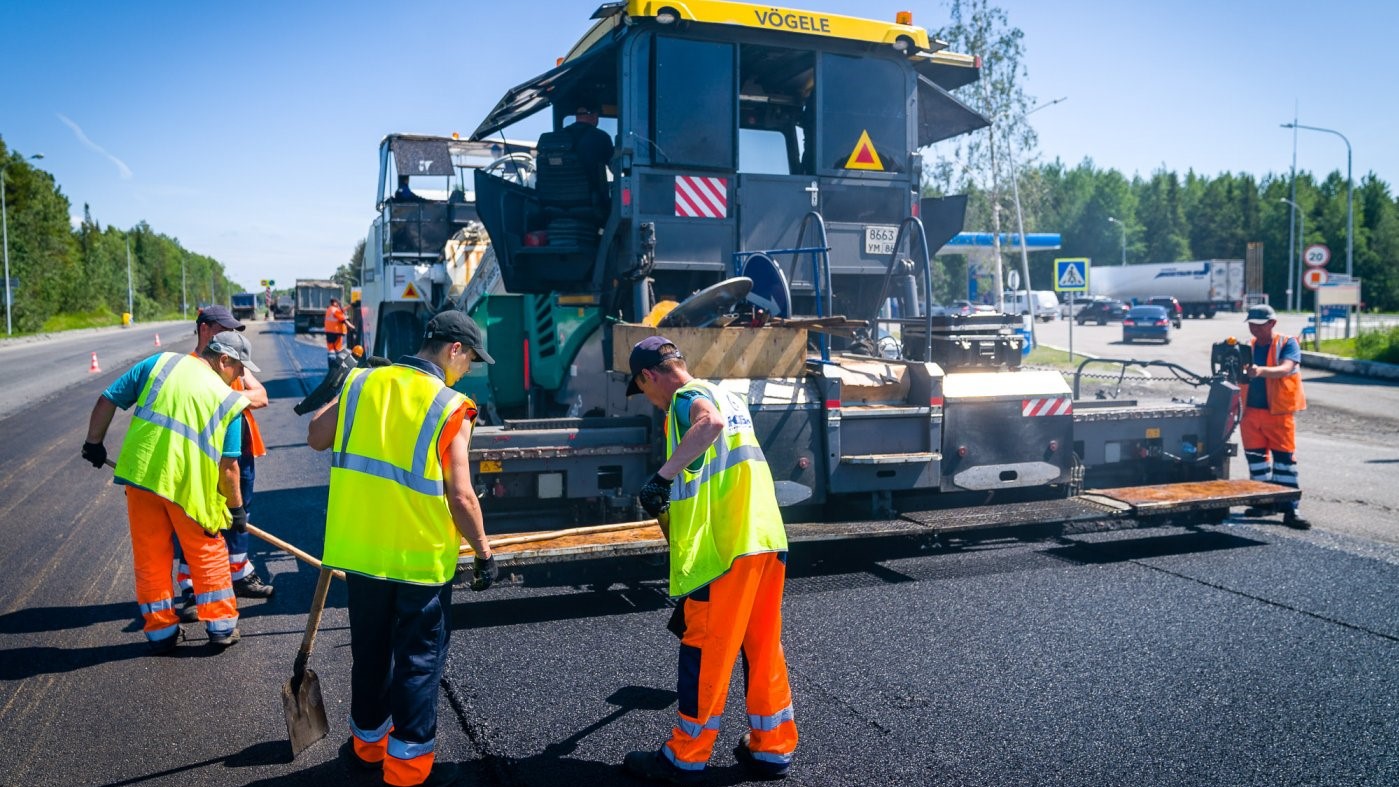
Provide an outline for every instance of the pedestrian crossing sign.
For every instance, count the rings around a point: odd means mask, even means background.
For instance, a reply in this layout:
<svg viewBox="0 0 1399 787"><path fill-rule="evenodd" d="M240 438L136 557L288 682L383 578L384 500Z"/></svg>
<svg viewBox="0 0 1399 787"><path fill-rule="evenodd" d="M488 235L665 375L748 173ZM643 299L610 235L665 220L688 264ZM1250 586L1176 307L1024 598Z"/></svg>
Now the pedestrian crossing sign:
<svg viewBox="0 0 1399 787"><path fill-rule="evenodd" d="M1088 274L1090 266L1090 260L1086 258L1055 258L1055 290L1061 292L1084 293L1088 292Z"/></svg>

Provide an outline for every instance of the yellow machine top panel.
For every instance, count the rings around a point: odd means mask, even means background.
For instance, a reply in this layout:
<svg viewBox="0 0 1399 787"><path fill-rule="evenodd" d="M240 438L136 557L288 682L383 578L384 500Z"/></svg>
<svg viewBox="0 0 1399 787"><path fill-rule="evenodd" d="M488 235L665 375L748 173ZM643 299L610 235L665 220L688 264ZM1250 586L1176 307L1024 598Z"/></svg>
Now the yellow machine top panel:
<svg viewBox="0 0 1399 787"><path fill-rule="evenodd" d="M628 16L656 18L661 9L672 8L683 20L711 24L735 25L750 28L882 43L893 45L902 37L911 42L910 51L927 51L944 48L939 42L931 43L926 30L916 26L840 15L724 0L628 0L625 11Z"/></svg>

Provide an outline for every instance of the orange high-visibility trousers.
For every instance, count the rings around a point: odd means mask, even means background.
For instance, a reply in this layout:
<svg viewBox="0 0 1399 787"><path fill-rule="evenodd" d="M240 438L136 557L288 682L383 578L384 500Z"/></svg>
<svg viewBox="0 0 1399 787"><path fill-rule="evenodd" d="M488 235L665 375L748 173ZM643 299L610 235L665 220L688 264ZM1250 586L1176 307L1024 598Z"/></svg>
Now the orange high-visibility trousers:
<svg viewBox="0 0 1399 787"><path fill-rule="evenodd" d="M190 567L198 613L210 634L227 635L236 627L238 616L224 539L217 534L211 535L186 515L181 506L143 489L127 486L126 494L134 563L136 597L144 619L144 632L149 641L159 641L175 635L180 622L174 609L171 585L171 567L173 559L172 533L179 539L182 551Z"/></svg>
<svg viewBox="0 0 1399 787"><path fill-rule="evenodd" d="M683 617L677 686L679 719L661 753L673 764L685 771L703 771L716 741L735 660L741 653L745 667L747 715L751 734L749 747L757 760L778 766L790 764L798 740L788 676L780 636L786 553L768 552L738 558L726 574L684 598L681 610Z"/></svg>

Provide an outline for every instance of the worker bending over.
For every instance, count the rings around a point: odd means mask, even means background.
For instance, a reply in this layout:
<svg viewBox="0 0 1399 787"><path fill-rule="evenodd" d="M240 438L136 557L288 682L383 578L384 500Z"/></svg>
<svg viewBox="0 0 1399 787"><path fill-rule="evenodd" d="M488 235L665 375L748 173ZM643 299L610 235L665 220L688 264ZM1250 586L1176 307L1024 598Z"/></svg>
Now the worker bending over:
<svg viewBox="0 0 1399 787"><path fill-rule="evenodd" d="M153 654L170 653L184 636L174 606L170 572L173 556L172 534L178 538L189 563L199 619L205 622L211 644L223 648L238 642L237 611L225 542L218 534L226 528L247 526L239 490L237 458L241 451L242 413L249 403L243 395L228 388L247 368L256 371L247 339L235 331L215 333L198 357L164 352L143 360L108 387L94 404L82 457L100 469L108 457L103 442L117 408L136 407L116 465L115 482L125 486L134 560L136 596L144 619L144 631Z"/></svg>
<svg viewBox="0 0 1399 787"><path fill-rule="evenodd" d="M463 313L449 310L430 320L419 351L389 366L352 369L340 395L317 411L308 429L308 444L315 450L333 449L323 565L346 571L352 660L350 725L352 737L341 753L351 764L368 770L382 767L384 781L393 786L452 784L457 775L456 764L434 763L438 688L449 639L448 607L462 536L475 551L473 590L487 590L497 574L468 465L470 433L478 410L473 401L450 388L478 359L491 364L479 327Z"/></svg>
<svg viewBox="0 0 1399 787"><path fill-rule="evenodd" d="M677 688L679 718L667 742L658 750L627 753L623 767L644 779L671 783L698 783L716 742L735 659L741 653L744 657L749 728L733 751L738 761L757 778L782 778L788 774L798 738L787 671L780 638L787 541L769 468L754 432L750 414L740 398L689 374L680 350L664 337L652 336L636 344L631 351L628 396L640 393L665 414L666 461L640 492L640 503L659 520L669 542L669 593L680 600L670 628L681 636Z"/></svg>

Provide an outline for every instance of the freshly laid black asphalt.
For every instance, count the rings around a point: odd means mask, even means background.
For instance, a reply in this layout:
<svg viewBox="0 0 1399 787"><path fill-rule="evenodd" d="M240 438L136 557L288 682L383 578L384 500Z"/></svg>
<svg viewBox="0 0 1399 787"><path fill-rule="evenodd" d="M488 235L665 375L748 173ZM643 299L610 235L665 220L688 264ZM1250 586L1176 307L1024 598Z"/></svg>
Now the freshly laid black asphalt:
<svg viewBox="0 0 1399 787"><path fill-rule="evenodd" d="M796 548L791 559L784 634L802 740L790 784L819 785L1390 785L1399 783L1399 559L1393 547L1348 541L1322 529L1306 533L1242 521L1198 530L1156 529L1037 541L1004 540L931 551L912 542ZM220 655L195 625L175 657L146 657L131 586L130 550L121 491L77 456L92 400L120 369L111 369L0 422L0 785L373 785L380 780L344 769L335 753L347 736L349 659L343 588L334 586L311 664L319 673L331 725L330 737L291 760L278 693L301 638L316 572L255 541L255 562L279 590L269 602L240 602L242 642ZM674 720L675 639L663 627L669 614L659 567L603 564L569 575L531 573L482 594L456 589L451 653L439 708L438 756L463 765L463 785L628 785L618 765L626 751L659 746ZM258 415L271 453L261 461L252 521L319 554L329 462L304 446L305 422L290 411L324 363L324 352L277 323L253 328L254 346L274 403ZM738 673L706 785L743 783L730 751L745 727ZM122 414L106 445L115 454L128 416Z"/></svg>

